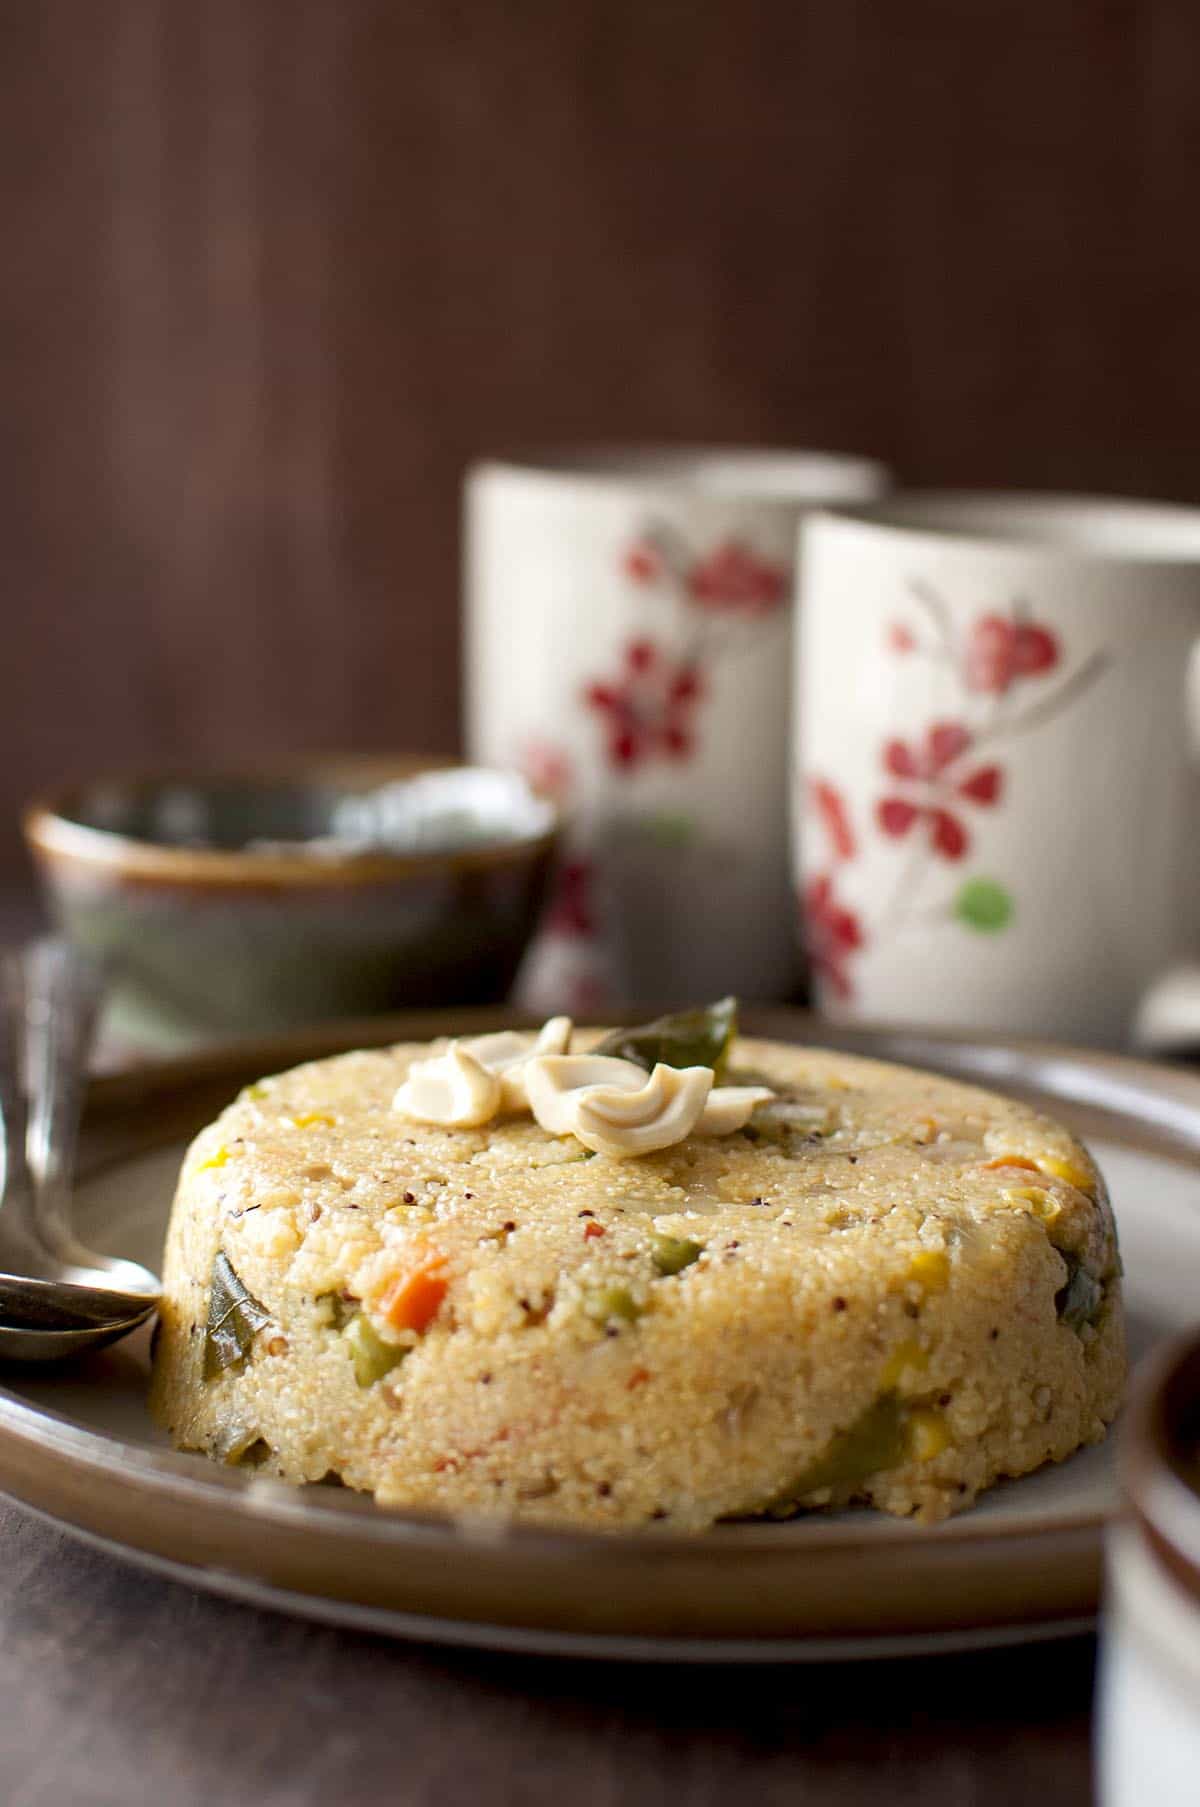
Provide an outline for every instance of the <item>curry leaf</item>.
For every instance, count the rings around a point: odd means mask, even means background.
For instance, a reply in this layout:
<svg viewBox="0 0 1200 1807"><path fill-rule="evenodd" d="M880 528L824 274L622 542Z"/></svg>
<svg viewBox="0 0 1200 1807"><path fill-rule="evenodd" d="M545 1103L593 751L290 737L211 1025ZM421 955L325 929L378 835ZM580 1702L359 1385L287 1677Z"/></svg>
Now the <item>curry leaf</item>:
<svg viewBox="0 0 1200 1807"><path fill-rule="evenodd" d="M639 1028L616 1030L603 1040L593 1052L627 1059L651 1072L658 1062L671 1067L707 1066L717 1070L721 1067L737 1031L737 1000L727 997L709 1006L665 1016Z"/></svg>
<svg viewBox="0 0 1200 1807"><path fill-rule="evenodd" d="M835 1435L817 1459L777 1496L758 1509L773 1516L787 1516L796 1510L797 1500L820 1489L836 1489L841 1493L852 1491L873 1474L901 1465L907 1455L904 1408L892 1392L880 1396L855 1422Z"/></svg>
<svg viewBox="0 0 1200 1807"><path fill-rule="evenodd" d="M248 1356L257 1332L272 1321L270 1314L246 1288L224 1252L218 1252L213 1264L206 1325L204 1357L204 1378L209 1381L224 1371L240 1367Z"/></svg>
<svg viewBox="0 0 1200 1807"><path fill-rule="evenodd" d="M1104 1284L1075 1257L1059 1249L1060 1255L1067 1267L1067 1280L1054 1297L1058 1318L1078 1333L1087 1326L1096 1324L1104 1303Z"/></svg>

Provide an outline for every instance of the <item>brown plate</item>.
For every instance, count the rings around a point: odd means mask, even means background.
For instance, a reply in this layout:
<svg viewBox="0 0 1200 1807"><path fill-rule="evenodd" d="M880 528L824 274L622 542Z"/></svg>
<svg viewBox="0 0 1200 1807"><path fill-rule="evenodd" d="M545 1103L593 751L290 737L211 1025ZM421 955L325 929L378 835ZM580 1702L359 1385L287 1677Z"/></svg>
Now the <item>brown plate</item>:
<svg viewBox="0 0 1200 1807"><path fill-rule="evenodd" d="M6 1373L0 1393L0 1487L73 1532L202 1587L326 1619L408 1636L514 1649L691 1660L811 1659L954 1647L1075 1631L1095 1613L1103 1526L1116 1498L1109 1445L994 1490L970 1513L930 1530L862 1511L722 1528L705 1535L565 1532L443 1519L380 1509L364 1497L324 1488L294 1489L169 1451L144 1412L149 1340L142 1334L67 1371ZM747 1012L746 1030L934 1067L1034 1099L1088 1136L1110 1180L1127 1268L1127 1303L1135 1355L1196 1317L1195 1276L1200 1267L1200 1078L1115 1056L934 1034L835 1030L794 1011ZM95 1083L85 1123L78 1210L86 1241L156 1264L183 1144L251 1077L342 1048L446 1033L444 1016L385 1018L221 1051ZM455 1014L457 1031L514 1020L495 1011Z"/></svg>

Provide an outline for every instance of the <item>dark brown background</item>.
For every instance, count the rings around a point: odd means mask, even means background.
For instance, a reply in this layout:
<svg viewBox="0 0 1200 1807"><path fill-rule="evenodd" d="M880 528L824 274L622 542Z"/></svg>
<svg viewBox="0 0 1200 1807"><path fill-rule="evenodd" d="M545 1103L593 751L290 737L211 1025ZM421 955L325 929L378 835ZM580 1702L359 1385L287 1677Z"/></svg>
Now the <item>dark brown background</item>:
<svg viewBox="0 0 1200 1807"><path fill-rule="evenodd" d="M1184 497L1200 495L1200 251L1194 181L1200 144L1200 10L1193 0L657 0L475 0L203 0L35 0L5 7L0 32L4 397L0 436L4 633L0 664L0 870L18 860L14 808L31 787L80 769L328 746L452 748L456 741L457 483L470 457L510 441L647 437L803 443L881 453L913 481L1085 486Z"/></svg>

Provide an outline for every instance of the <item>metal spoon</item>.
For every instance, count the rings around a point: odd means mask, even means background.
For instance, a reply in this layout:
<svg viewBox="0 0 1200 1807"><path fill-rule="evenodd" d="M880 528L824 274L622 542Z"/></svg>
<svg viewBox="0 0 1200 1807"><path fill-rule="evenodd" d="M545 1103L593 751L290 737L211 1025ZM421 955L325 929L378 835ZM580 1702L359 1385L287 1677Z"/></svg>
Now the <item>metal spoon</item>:
<svg viewBox="0 0 1200 1807"><path fill-rule="evenodd" d="M146 1321L161 1292L158 1279L140 1264L91 1252L75 1237L70 1216L70 1183L90 1045L102 987L95 967L66 943L52 937L0 960L0 1106L4 1135L4 1183L0 1206L0 1323L0 1360L39 1361L62 1359L115 1340Z"/></svg>

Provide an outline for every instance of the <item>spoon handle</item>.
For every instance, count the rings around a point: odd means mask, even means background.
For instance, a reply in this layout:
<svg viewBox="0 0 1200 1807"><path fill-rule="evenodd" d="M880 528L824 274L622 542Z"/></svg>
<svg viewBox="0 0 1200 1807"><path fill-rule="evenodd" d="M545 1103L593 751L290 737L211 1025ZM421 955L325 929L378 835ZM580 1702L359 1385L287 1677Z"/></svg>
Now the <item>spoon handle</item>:
<svg viewBox="0 0 1200 1807"><path fill-rule="evenodd" d="M25 1077L29 1101L26 1143L28 1165L33 1183L35 1228L44 1247L63 1260L96 1264L97 1258L80 1247L71 1223L71 1183L90 1052L102 990L101 974L93 961L59 937L47 937L32 944L24 956L24 1009Z"/></svg>
<svg viewBox="0 0 1200 1807"><path fill-rule="evenodd" d="M0 1116L2 1120L4 1167L0 1206L0 1271L0 1304L0 1360L55 1360L113 1340L146 1320L161 1291L156 1277L139 1264L86 1250L72 1229L70 1190L75 1146L86 1081L87 1058L100 994L100 974L88 960L58 940L36 944L27 954L0 953Z"/></svg>
<svg viewBox="0 0 1200 1807"><path fill-rule="evenodd" d="M26 1103L23 1067L24 975L20 955L9 951L0 956L0 1115L3 1121L4 1178L0 1199L0 1248L4 1262L36 1272L45 1267L45 1254L38 1231L34 1192L27 1160L28 1113Z"/></svg>

